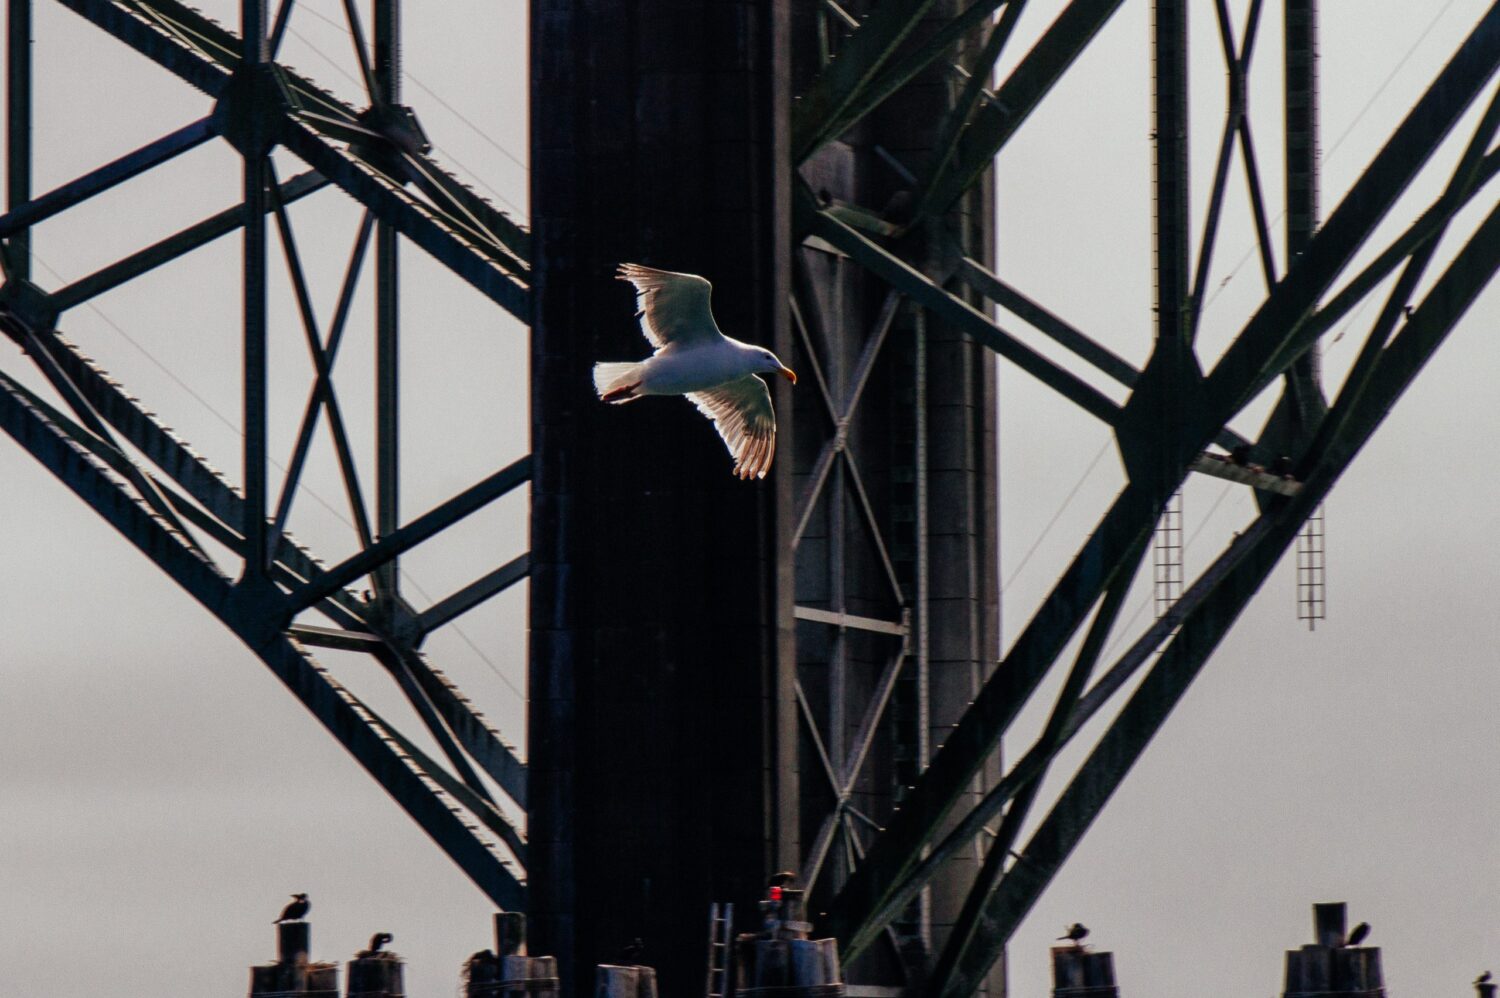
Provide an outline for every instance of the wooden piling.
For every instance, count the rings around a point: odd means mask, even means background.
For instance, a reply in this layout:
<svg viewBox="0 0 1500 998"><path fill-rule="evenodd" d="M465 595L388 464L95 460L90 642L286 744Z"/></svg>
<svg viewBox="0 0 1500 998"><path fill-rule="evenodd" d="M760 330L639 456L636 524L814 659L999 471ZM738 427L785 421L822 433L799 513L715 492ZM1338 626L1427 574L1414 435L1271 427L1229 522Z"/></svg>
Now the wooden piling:
<svg viewBox="0 0 1500 998"><path fill-rule="evenodd" d="M656 976L653 968L636 965L597 965L594 998L657 998Z"/></svg>
<svg viewBox="0 0 1500 998"><path fill-rule="evenodd" d="M1346 946L1346 904L1340 903L1314 904L1314 929L1317 942L1286 952L1285 998L1310 998L1314 996L1347 995L1353 998L1381 998L1385 995L1379 947Z"/></svg>
<svg viewBox="0 0 1500 998"><path fill-rule="evenodd" d="M759 902L764 926L761 932L741 934L737 939L737 958L735 962L735 998L837 998L844 994L836 939L808 939L812 925L802 920L803 891L786 888L778 899Z"/></svg>
<svg viewBox="0 0 1500 998"><path fill-rule="evenodd" d="M249 995L253 998L292 996L311 998L339 998L338 967L337 963L310 962L310 923L302 921L276 923L278 959L275 963L251 967Z"/></svg>
<svg viewBox="0 0 1500 998"><path fill-rule="evenodd" d="M353 959L348 965L347 986L347 998L405 998L404 981L404 963L395 953L381 952Z"/></svg>
<svg viewBox="0 0 1500 998"><path fill-rule="evenodd" d="M1342 947L1347 936L1347 928L1346 903L1342 902L1314 903L1314 915L1315 937L1319 946L1332 949Z"/></svg>
<svg viewBox="0 0 1500 998"><path fill-rule="evenodd" d="M524 953L526 932L526 917L524 913L516 912L497 912L494 916L494 925L496 944L494 953L502 957Z"/></svg>
<svg viewBox="0 0 1500 998"><path fill-rule="evenodd" d="M1095 952L1078 945L1053 946L1051 952L1053 968L1053 998L1118 998L1119 994L1113 964L1113 954L1109 952Z"/></svg>
<svg viewBox="0 0 1500 998"><path fill-rule="evenodd" d="M497 957L493 952L486 950L472 956L466 964L464 974L464 998L491 998L557 998L559 989L557 965L555 958L548 956L534 957L514 954Z"/></svg>
<svg viewBox="0 0 1500 998"><path fill-rule="evenodd" d="M305 921L289 921L276 924L278 943L278 963L292 963L309 959L310 951L310 923Z"/></svg>

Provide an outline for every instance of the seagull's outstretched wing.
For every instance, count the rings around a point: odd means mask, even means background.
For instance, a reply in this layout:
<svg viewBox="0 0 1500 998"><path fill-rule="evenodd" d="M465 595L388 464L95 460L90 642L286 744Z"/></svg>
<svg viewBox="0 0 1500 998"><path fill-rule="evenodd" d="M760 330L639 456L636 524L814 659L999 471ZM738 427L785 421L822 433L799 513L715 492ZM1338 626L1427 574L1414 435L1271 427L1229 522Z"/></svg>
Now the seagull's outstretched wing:
<svg viewBox="0 0 1500 998"><path fill-rule="evenodd" d="M714 422L717 430L735 461L734 473L743 479L764 478L771 465L775 449L775 416L766 382L754 375L747 375L706 391L686 393L688 397L700 411Z"/></svg>
<svg viewBox="0 0 1500 998"><path fill-rule="evenodd" d="M637 290L637 311L643 333L651 345L659 350L669 345L711 340L722 336L711 314L710 301L711 283L698 275L659 270L638 264L624 263L619 266L617 273L620 279L630 282Z"/></svg>

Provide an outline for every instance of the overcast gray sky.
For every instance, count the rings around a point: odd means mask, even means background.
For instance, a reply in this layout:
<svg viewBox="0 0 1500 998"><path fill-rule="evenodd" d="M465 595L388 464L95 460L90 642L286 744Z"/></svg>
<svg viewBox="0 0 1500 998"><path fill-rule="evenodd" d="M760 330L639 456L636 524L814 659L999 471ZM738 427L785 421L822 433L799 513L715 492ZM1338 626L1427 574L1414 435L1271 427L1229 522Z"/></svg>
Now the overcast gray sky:
<svg viewBox="0 0 1500 998"><path fill-rule="evenodd" d="M1311 940L1310 903L1347 899L1353 920L1371 920L1393 994L1463 995L1476 972L1499 963L1500 771L1495 765L1497 508L1486 444L1500 429L1492 390L1500 293L1492 285L1327 502L1329 619L1310 634L1295 619L1290 566L1279 568L1011 944L1013 994L1039 996L1049 986L1046 948L1067 922L1083 920L1112 951L1126 994L1189 998L1207 987L1248 998L1280 991L1282 951ZM393 931L413 995L451 994L462 957L488 943L490 905L237 641L7 438L0 441L0 546L10 563L0 615L6 693L0 699L0 994L238 993L248 965L272 957L270 921L290 891L312 894L315 955L342 960L376 930ZM1007 149L999 164L999 265L1008 280L1136 362L1147 356L1151 331L1149 3L1130 0ZM412 248L403 250L408 515L525 452L525 337L520 326ZM237 470L238 240L231 237L63 317L62 329L222 469ZM1102 428L1012 368L1000 368L1003 633L1011 641L1121 484L1119 464ZM526 204L525 5L472 2L407 8L406 89L443 161L505 207ZM1326 0L1321 48L1325 216L1487 6L1482 1ZM42 191L208 112L207 100L59 6L37 4L37 189ZM239 161L212 145L42 227L36 239L37 280L54 287L235 201ZM432 639L431 653L515 742L523 739L524 592L516 588ZM463 535L407 561L408 583L438 597L524 549L525 497L515 495L474 520ZM1201 348L1209 363L1263 295L1239 173L1235 172L1212 285ZM1193 5L1194 232L1198 232L1223 113L1224 78L1209 3ZM321 84L356 99L337 0L301 0L284 57ZM359 217L351 201L330 191L293 208L325 318ZM282 273L276 268L272 451L284 462L310 374ZM1279 4L1267 4L1250 99L1267 198L1280 211ZM1204 479L1185 494L1188 570L1200 569L1253 514L1242 488ZM292 528L328 558L354 549L325 444ZM339 363L345 413L359 439L369 431L369 301L363 301ZM1475 122L1472 112L1394 217L1407 220L1431 200ZM1013 64L1061 7L1060 0L1032 0L1000 71ZM379 706L392 696L368 664L326 654L341 678ZM1337 384L1375 310L1367 309L1327 353L1328 377ZM1448 239L1456 247L1495 201L1489 193L1462 215ZM39 384L16 349L4 347L0 369ZM205 8L236 24L230 2ZM1237 428L1257 430L1264 404Z"/></svg>

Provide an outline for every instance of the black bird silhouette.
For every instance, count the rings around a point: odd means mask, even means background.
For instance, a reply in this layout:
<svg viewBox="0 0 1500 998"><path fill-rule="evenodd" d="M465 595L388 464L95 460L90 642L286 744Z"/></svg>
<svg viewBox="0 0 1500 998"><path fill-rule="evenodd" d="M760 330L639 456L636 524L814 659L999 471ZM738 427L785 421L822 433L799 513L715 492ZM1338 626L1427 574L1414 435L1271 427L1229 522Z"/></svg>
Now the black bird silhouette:
<svg viewBox="0 0 1500 998"><path fill-rule="evenodd" d="M1356 946L1364 940L1369 934L1371 927L1368 922L1361 922L1352 929L1344 945L1348 947Z"/></svg>
<svg viewBox="0 0 1500 998"><path fill-rule="evenodd" d="M638 965L645 950L645 946L641 938L637 937L621 949L620 954L619 965L626 966Z"/></svg>
<svg viewBox="0 0 1500 998"><path fill-rule="evenodd" d="M294 900L286 905L278 918L274 920L273 924L289 921L301 920L310 911L310 904L307 893L298 893L291 896Z"/></svg>
<svg viewBox="0 0 1500 998"><path fill-rule="evenodd" d="M357 958L364 958L380 953L385 945L393 940L392 934L387 932L378 932L371 936L367 949L356 952Z"/></svg>
<svg viewBox="0 0 1500 998"><path fill-rule="evenodd" d="M1230 453L1230 459L1231 463L1241 466L1248 466L1251 462L1251 446L1247 444L1241 444L1232 449Z"/></svg>
<svg viewBox="0 0 1500 998"><path fill-rule="evenodd" d="M1081 923L1073 923L1066 931L1064 936L1058 937L1058 941L1071 941L1077 945L1081 945L1081 941L1089 935L1089 929Z"/></svg>
<svg viewBox="0 0 1500 998"><path fill-rule="evenodd" d="M1492 973L1487 970L1475 979L1474 984L1479 985L1489 983L1492 979Z"/></svg>

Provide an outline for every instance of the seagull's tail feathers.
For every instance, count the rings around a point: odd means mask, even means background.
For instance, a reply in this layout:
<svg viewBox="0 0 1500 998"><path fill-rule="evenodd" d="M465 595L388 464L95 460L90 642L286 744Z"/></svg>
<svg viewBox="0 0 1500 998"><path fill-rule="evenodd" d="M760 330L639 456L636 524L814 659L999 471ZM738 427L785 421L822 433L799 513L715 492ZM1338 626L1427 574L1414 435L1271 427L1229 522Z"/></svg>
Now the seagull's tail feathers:
<svg viewBox="0 0 1500 998"><path fill-rule="evenodd" d="M624 403L640 397L638 390L642 381L644 364L640 362L606 362L595 364L593 375L596 391L604 401L615 403Z"/></svg>

